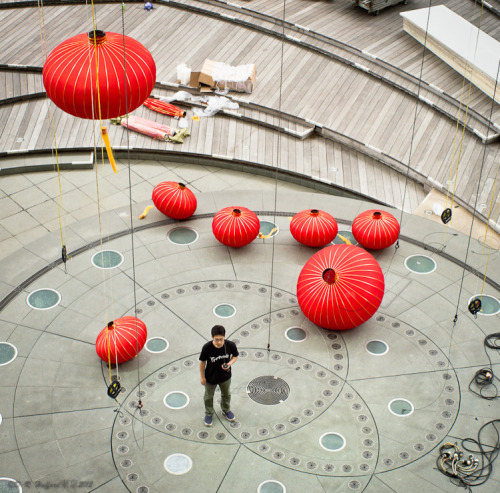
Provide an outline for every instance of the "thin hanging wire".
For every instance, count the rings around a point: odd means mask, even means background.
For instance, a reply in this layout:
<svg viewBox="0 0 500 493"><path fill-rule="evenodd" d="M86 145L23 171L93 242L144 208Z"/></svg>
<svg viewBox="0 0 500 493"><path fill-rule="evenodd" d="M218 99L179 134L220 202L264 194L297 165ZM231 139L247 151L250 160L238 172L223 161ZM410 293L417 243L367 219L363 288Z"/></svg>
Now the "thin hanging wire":
<svg viewBox="0 0 500 493"><path fill-rule="evenodd" d="M405 183L400 218L400 233L402 228L403 216L407 193L407 188L410 168L415 134L417 118L418 118L418 111L422 81L425 56L425 54L427 47L428 30L430 19L430 9L432 5L432 0L429 0L428 13L424 41L418 86L417 94L417 98L415 106L414 118L413 122L411 139L410 144L408 161L406 170ZM399 248L399 239L396 243L396 248Z"/></svg>
<svg viewBox="0 0 500 493"><path fill-rule="evenodd" d="M286 0L283 0L282 27L281 52L279 95L278 107L279 109L279 125L281 128L282 122L282 95L283 77L284 55L285 33L286 5ZM271 315L272 311L274 272L275 246L275 233L272 236L272 253L271 262L270 285L269 310L268 335L267 345L268 359L271 348L271 331L272 319ZM279 170L281 166L281 132L278 133L277 150L277 159L275 171L274 201L273 222L274 226L276 223L278 176Z"/></svg>
<svg viewBox="0 0 500 493"><path fill-rule="evenodd" d="M483 145L483 156L478 181L475 200L473 210L473 214L470 228L469 235L464 263L464 267L461 280L459 292L457 300L455 316L454 315L453 324L455 325L458 319L458 313L463 286L465 275L465 266L467 263L472 235L473 228L476 216L477 206L479 199L481 180L486 160L486 152L487 146L485 142ZM487 138L489 135L490 128L497 87L497 83L496 81L490 114L487 134ZM500 74L500 61L497 70L497 75L496 77L497 81ZM486 272L484 272L483 286L481 290L481 294L484 287L484 283L486 278ZM488 217L487 228L488 228L490 217ZM494 192L491 199L494 200ZM490 215L491 213L492 206L490 207ZM498 175L498 168L497 170L497 177ZM488 261L489 263L489 254L488 256ZM494 191L496 187L492 190ZM488 266L487 262L486 268ZM496 178L495 183L496 185Z"/></svg>
<svg viewBox="0 0 500 493"><path fill-rule="evenodd" d="M134 229L133 218L132 195L132 181L130 155L129 132L126 132L127 146L127 160L129 187L129 203L130 225L131 248L133 287L134 308L135 326L135 333L137 370L138 396L142 395L141 389L140 368L139 362L140 358L138 340L137 305L136 280L135 255ZM128 86L126 64L125 22L125 4L122 2L121 9L123 52L123 56L125 96L125 109L128 110ZM142 445L140 447L134 432L135 443L141 451L144 446L144 427L143 416L141 412L142 406L141 397L139 397L139 404L136 410L138 410L142 425ZM125 116L128 125L128 111ZM132 429L134 429L132 422Z"/></svg>

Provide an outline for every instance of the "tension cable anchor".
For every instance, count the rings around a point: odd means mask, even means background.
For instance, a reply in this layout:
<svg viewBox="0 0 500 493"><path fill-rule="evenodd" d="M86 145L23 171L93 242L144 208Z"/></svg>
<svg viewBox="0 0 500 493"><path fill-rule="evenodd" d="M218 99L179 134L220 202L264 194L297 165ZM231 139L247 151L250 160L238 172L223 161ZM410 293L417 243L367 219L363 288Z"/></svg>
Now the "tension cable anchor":
<svg viewBox="0 0 500 493"><path fill-rule="evenodd" d="M119 381L115 380L108 386L107 395L115 400L121 390L121 385Z"/></svg>
<svg viewBox="0 0 500 493"><path fill-rule="evenodd" d="M479 298L475 298L469 303L468 308L469 312L477 318L477 314L481 309L482 304L480 299Z"/></svg>
<svg viewBox="0 0 500 493"><path fill-rule="evenodd" d="M66 267L66 263L69 258L70 260L70 258L67 253L67 249L65 245L62 246L61 255L61 259L64 264L65 271L67 272Z"/></svg>
<svg viewBox="0 0 500 493"><path fill-rule="evenodd" d="M451 208L448 208L444 210L441 215L441 219L444 224L446 224L451 220L452 216L452 212Z"/></svg>

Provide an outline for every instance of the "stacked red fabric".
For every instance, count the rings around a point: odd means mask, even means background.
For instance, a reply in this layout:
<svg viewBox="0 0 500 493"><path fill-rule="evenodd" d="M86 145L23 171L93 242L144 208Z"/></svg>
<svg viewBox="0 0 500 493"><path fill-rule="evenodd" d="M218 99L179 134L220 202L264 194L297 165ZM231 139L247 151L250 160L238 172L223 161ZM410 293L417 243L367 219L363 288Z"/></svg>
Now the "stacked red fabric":
<svg viewBox="0 0 500 493"><path fill-rule="evenodd" d="M292 235L299 243L312 247L321 247L333 241L337 234L338 230L338 226L336 220L329 214L323 211L315 209L300 211L293 218L290 224L290 231Z"/></svg>
<svg viewBox="0 0 500 493"><path fill-rule="evenodd" d="M216 239L225 245L236 248L245 246L256 238L260 229L260 222L256 214L250 210L244 207L228 207L219 211L214 217L212 224L212 229Z"/></svg>
<svg viewBox="0 0 500 493"><path fill-rule="evenodd" d="M135 358L143 347L147 338L147 332L146 325L140 320L135 317L130 316L126 316L117 319L109 324L99 334L96 340L96 351L99 357L104 361L113 364L119 364Z"/></svg>
<svg viewBox="0 0 500 493"><path fill-rule="evenodd" d="M390 246L395 243L399 236L400 226L396 218L386 211L372 210L367 210L356 217L352 225L352 233L358 243L368 249L382 249Z"/></svg>
<svg viewBox="0 0 500 493"><path fill-rule="evenodd" d="M58 45L48 56L43 69L43 82L48 96L60 109L76 117L88 119L108 119L124 115L139 107L148 97L153 89L156 78L156 66L151 54L142 44L131 38L122 34L100 31L90 31L89 33L79 34ZM124 63L124 44L126 62Z"/></svg>
<svg viewBox="0 0 500 493"><path fill-rule="evenodd" d="M367 321L377 310L383 298L385 285L383 273L379 265L373 256L360 247L349 245L334 245L323 249L313 255L306 263L299 276L297 286L297 296L298 302L305 316L318 326L329 329L340 330L351 329Z"/></svg>
<svg viewBox="0 0 500 493"><path fill-rule="evenodd" d="M186 219L193 215L197 207L197 200L193 192L182 183L169 181L158 184L153 190L152 195L152 199L157 209L168 217L179 220Z"/></svg>

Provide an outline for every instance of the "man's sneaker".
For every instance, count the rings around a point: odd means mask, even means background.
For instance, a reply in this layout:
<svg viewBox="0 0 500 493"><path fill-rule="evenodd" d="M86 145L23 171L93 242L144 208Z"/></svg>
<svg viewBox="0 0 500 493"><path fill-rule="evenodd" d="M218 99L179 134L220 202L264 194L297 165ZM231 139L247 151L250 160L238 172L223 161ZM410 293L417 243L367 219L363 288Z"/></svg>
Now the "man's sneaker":
<svg viewBox="0 0 500 493"><path fill-rule="evenodd" d="M210 415L206 415L204 419L204 422L205 426L209 427L212 426L213 421L213 417Z"/></svg>
<svg viewBox="0 0 500 493"><path fill-rule="evenodd" d="M235 416L233 412L232 411L228 411L226 412L222 411L222 415L229 421L235 421Z"/></svg>

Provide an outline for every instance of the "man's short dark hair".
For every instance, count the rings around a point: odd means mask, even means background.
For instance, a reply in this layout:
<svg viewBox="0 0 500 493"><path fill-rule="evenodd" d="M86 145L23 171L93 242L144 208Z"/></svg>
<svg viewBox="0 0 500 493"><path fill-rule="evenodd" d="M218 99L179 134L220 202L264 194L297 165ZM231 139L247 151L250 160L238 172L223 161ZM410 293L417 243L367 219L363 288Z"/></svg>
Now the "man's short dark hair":
<svg viewBox="0 0 500 493"><path fill-rule="evenodd" d="M226 332L224 327L220 325L216 325L212 327L211 332L212 338L216 336L225 336L225 334Z"/></svg>

